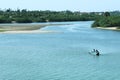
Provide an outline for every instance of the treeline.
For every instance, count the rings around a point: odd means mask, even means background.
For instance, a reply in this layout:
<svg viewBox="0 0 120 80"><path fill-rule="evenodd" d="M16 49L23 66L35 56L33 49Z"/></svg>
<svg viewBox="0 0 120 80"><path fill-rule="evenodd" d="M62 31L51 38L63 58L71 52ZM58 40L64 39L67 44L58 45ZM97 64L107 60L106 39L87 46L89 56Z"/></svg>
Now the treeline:
<svg viewBox="0 0 120 80"><path fill-rule="evenodd" d="M63 21L87 21L94 20L101 15L98 14L100 13L96 13L92 12L91 13L79 12L75 11L77 12L68 11L70 10L62 11L48 11L50 10L44 11L30 11L25 9L21 10L19 9L15 10L7 9L5 10L0 10L0 23L25 23L40 22L53 22L60 21L58 22Z"/></svg>
<svg viewBox="0 0 120 80"><path fill-rule="evenodd" d="M93 27L116 27L120 28L120 13L118 12L110 12L112 13L108 12L103 13L98 19L96 19L92 26ZM113 13L114 13L114 14L113 15Z"/></svg>
<svg viewBox="0 0 120 80"><path fill-rule="evenodd" d="M7 10L0 10L0 23L25 23L40 22L55 22L70 21L92 21L90 20L94 21L93 20L95 21L92 26L93 27L107 27L120 26L120 11L106 12L83 12L75 11L73 12L68 10L64 11L52 11L48 10L44 11L34 10L36 11L31 11L24 9L20 10L20 9L15 10L9 9L5 9Z"/></svg>

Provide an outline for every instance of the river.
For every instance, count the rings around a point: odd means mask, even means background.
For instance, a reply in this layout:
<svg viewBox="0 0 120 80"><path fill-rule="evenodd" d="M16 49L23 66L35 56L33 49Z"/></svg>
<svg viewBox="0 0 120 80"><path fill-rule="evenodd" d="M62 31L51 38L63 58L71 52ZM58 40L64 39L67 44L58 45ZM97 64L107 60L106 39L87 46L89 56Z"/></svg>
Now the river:
<svg viewBox="0 0 120 80"><path fill-rule="evenodd" d="M62 24L69 24L71 25L50 26L48 26L44 28L41 29L44 30L48 30L57 31L56 33L52 33L20 34L0 34L0 80L120 80L120 61L120 32L118 31L103 30L99 29L91 28L92 21L88 21L84 22L65 22L57 23ZM101 55L99 56L89 55L91 54L87 53L93 49L97 49L99 50Z"/></svg>

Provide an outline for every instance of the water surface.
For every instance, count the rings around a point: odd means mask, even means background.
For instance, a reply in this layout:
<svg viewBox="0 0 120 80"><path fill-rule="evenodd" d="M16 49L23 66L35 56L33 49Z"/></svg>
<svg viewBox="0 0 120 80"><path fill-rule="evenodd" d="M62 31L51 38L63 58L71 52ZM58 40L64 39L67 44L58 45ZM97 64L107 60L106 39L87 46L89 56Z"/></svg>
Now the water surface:
<svg viewBox="0 0 120 80"><path fill-rule="evenodd" d="M93 22L89 21L91 22L63 22L59 24L72 24L70 25L50 26L43 28L43 30L54 30L60 32L58 33L51 33L39 34L41 33L35 34L0 34L0 80L120 80L120 61L120 57L119 59L120 53L120 49L119 51L120 45L120 32L118 31L102 30L98 29L94 29L90 27ZM99 57L88 54L88 52L95 48L99 50L101 54Z"/></svg>

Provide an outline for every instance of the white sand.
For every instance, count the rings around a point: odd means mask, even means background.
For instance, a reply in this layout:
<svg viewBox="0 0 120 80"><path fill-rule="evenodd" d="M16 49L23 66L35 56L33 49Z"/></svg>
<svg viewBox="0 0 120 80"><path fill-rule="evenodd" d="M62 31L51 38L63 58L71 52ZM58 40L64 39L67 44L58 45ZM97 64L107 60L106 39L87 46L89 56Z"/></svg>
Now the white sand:
<svg viewBox="0 0 120 80"><path fill-rule="evenodd" d="M13 33L11 34L20 33L56 33L57 32L58 34L58 31L44 30L39 30L44 27L53 25L57 26L62 25L69 25L67 24L42 24L38 25L34 24L35 25L31 24L0 24L0 34L3 33L1 34L6 33Z"/></svg>
<svg viewBox="0 0 120 80"><path fill-rule="evenodd" d="M10 33L14 34L19 33L55 33L55 31L49 31L45 30L47 31L43 30L33 30L31 31L10 31L0 32L0 33L4 34L2 33Z"/></svg>
<svg viewBox="0 0 120 80"><path fill-rule="evenodd" d="M111 30L120 30L120 29L119 29L116 27L95 27L99 29Z"/></svg>

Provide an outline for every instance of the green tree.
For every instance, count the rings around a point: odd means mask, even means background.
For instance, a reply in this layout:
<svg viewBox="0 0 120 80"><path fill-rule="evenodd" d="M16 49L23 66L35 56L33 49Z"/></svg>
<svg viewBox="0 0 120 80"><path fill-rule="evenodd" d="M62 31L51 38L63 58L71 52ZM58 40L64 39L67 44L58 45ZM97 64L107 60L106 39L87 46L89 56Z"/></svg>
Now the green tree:
<svg viewBox="0 0 120 80"><path fill-rule="evenodd" d="M109 17L110 15L110 13L109 12L105 12L104 15L105 17Z"/></svg>

